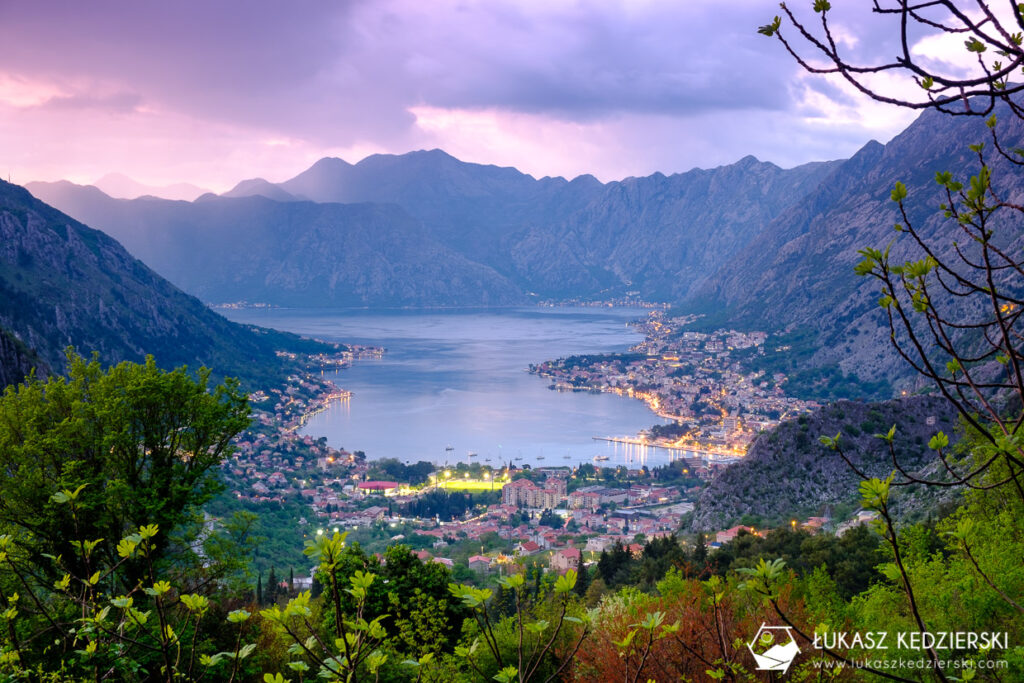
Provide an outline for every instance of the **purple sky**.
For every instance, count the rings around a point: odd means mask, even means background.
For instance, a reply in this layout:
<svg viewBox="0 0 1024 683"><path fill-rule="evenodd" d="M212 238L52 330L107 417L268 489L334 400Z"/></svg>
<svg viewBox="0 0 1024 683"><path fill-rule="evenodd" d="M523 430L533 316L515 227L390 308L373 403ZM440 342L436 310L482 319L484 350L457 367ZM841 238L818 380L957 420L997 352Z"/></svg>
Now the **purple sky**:
<svg viewBox="0 0 1024 683"><path fill-rule="evenodd" d="M749 153L784 166L848 156L871 138L886 141L913 120L913 114L870 103L831 83L804 75L777 43L755 33L778 9L772 0L499 1L495 0L225 1L22 2L0 0L0 145L6 161L0 172L18 182L61 179L89 183L114 170L153 185L187 181L221 192L247 176L284 181L328 154L354 162L371 153L439 147L464 160L514 166L535 176L592 173L602 180L728 164ZM839 35L853 55L895 55L885 22L867 14L837 15Z"/></svg>

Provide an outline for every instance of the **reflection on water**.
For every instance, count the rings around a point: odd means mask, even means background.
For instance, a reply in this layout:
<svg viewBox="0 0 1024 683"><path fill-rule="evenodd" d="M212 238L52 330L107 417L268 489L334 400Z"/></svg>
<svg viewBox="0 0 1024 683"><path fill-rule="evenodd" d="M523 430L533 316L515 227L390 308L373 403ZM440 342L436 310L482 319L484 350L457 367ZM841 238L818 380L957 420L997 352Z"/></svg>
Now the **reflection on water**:
<svg viewBox="0 0 1024 683"><path fill-rule="evenodd" d="M340 387L354 392L351 400L335 403L310 419L301 433L327 437L332 446L365 451L370 458L391 457L412 462L423 459L439 463L462 461L479 462L497 467L509 463L554 466L590 463L601 465L656 466L685 453L642 445L597 441L593 437L630 436L661 421L642 402L608 394L550 391L547 380L526 373L528 364L566 355L624 351L641 337L625 323L647 313L638 309L525 308L493 310L397 311L335 311L319 309L235 310L226 312L233 319L326 339L386 347L383 358L361 360L345 371L324 373Z"/></svg>

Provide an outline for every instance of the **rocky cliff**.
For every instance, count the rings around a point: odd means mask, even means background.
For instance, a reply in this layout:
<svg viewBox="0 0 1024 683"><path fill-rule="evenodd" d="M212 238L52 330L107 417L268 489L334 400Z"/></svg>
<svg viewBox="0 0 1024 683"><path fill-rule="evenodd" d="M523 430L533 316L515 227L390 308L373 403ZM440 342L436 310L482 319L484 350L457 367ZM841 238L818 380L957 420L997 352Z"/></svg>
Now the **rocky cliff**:
<svg viewBox="0 0 1024 683"><path fill-rule="evenodd" d="M701 492L691 519L691 530L712 530L730 527L745 515L757 515L767 524L784 524L794 515L803 518L821 513L825 506L844 504L856 505L860 479L838 454L819 443L819 436L833 437L840 432L844 451L855 465L868 476L885 478L894 470L887 444L875 436L897 426L894 442L898 462L909 472L925 470L936 460L935 453L927 448L928 441L938 430L953 436L955 419L949 404L941 399L920 396L878 403L840 401L825 407L808 416L787 422L758 437L743 460L727 468Z"/></svg>
<svg viewBox="0 0 1024 683"><path fill-rule="evenodd" d="M44 377L47 373L47 368L35 353L9 332L0 327L0 390L7 386L20 383L35 369L37 376Z"/></svg>

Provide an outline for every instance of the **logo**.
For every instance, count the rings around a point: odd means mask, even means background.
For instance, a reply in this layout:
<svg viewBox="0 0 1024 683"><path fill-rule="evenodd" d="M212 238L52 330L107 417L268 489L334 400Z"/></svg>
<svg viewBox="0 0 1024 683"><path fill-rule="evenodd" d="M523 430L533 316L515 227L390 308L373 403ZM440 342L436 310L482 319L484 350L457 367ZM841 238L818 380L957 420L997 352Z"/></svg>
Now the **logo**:
<svg viewBox="0 0 1024 683"><path fill-rule="evenodd" d="M747 645L757 664L757 670L767 671L786 672L794 659L801 652L789 626L769 626L763 623L754 637Z"/></svg>

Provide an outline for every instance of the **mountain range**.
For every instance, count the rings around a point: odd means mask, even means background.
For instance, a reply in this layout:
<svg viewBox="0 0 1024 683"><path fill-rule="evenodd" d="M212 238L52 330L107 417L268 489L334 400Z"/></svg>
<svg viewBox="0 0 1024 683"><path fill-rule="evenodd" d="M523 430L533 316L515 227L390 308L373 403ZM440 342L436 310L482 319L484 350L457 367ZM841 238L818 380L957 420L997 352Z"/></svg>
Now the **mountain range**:
<svg viewBox="0 0 1024 683"><path fill-rule="evenodd" d="M103 362L142 361L151 353L162 367L205 365L214 369L218 377L229 375L242 378L247 384L264 386L282 381L291 368L275 351L309 344L292 335L235 324L216 314L195 297L182 292L131 255L112 238L77 221L33 197L26 189L0 181L0 386L18 381L34 366L41 375L66 368L65 347L74 346L79 354L99 353Z"/></svg>
<svg viewBox="0 0 1024 683"><path fill-rule="evenodd" d="M186 290L214 303L246 299L278 304L392 306L498 305L523 303L538 298L599 298L637 291L648 299L682 299L727 261L797 196L812 189L836 164L811 164L788 170L748 157L733 165L666 176L660 174L604 184L591 177L535 179L514 169L464 163L439 150L395 156L374 155L353 166L339 159L323 159L293 179L276 185L260 179L244 181L223 196L206 195L189 204L156 199L116 200L91 187L60 183L31 183L32 193L120 240L131 252ZM225 269L208 267L206 259L231 265Z"/></svg>
<svg viewBox="0 0 1024 683"><path fill-rule="evenodd" d="M206 194L189 203L152 198L114 199L97 188L66 183L29 183L31 193L119 240L131 253L184 290L210 303L245 301L291 306L503 306L545 299L604 299L627 294L676 303L679 310L703 312L710 323L774 330L812 329L818 338L806 362L819 366L834 366L868 381L891 377L905 369L889 346L873 282L853 275L858 248L886 245L895 235L896 208L888 196L897 180L907 184L909 215L926 235L939 235L947 228L936 209L940 199L934 171L977 167L976 155L965 146L988 135L980 119L927 112L887 145L871 141L850 159L783 168L749 157L719 168L601 183L591 176L536 179L515 169L461 162L440 150L370 156L356 164L326 157L292 179L276 184L260 178L247 179L222 196ZM1024 127L1016 116L1000 130L1007 148L1024 144ZM1022 190L1015 174L997 173L1009 197ZM909 254L903 241L895 243L894 256ZM1012 224L1013 240L1024 231Z"/></svg>

